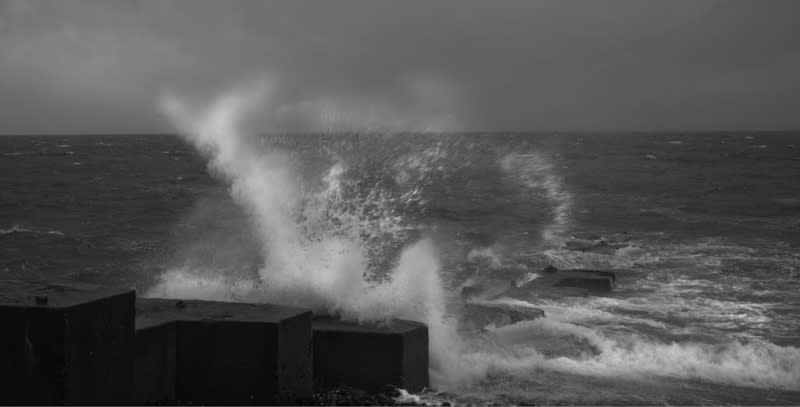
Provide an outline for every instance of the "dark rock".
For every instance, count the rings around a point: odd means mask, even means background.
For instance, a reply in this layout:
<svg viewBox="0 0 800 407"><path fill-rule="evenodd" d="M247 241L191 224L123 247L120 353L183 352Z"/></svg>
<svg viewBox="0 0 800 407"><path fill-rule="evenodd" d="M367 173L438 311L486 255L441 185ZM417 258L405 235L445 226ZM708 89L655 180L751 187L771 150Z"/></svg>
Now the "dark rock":
<svg viewBox="0 0 800 407"><path fill-rule="evenodd" d="M476 286L466 286L462 288L461 292L461 296L465 298L468 298L473 297L479 294L480 290L480 288Z"/></svg>
<svg viewBox="0 0 800 407"><path fill-rule="evenodd" d="M523 321L533 320L545 317L545 312L537 308L520 308L501 305L469 304L465 304L463 310L464 322L472 325L479 329L483 329L487 326L492 325L499 327L514 324Z"/></svg>
<svg viewBox="0 0 800 407"><path fill-rule="evenodd" d="M542 270L542 271L546 273L554 273L559 271L558 268L555 267L551 265L549 265Z"/></svg>
<svg viewBox="0 0 800 407"><path fill-rule="evenodd" d="M488 279L478 284L467 286L462 288L461 293L462 298L467 299L473 298L492 299L506 294L510 290L516 288L513 280Z"/></svg>
<svg viewBox="0 0 800 407"><path fill-rule="evenodd" d="M576 239L565 242L565 248L572 251L588 252L612 255L617 251L617 250L627 246L624 244L610 244L604 240L595 241L579 240Z"/></svg>
<svg viewBox="0 0 800 407"><path fill-rule="evenodd" d="M574 269L569 270L564 270L565 273L561 273L564 274L568 273L570 274L574 274L581 277L605 277L610 278L616 285L616 276L615 272L610 271L596 270Z"/></svg>
<svg viewBox="0 0 800 407"><path fill-rule="evenodd" d="M315 405L336 405L340 406L347 405L354 406L367 405L371 406L376 405L382 406L411 405L425 405L406 402L402 403L397 402L396 399L400 394L394 387L385 390L373 392L343 386L337 388L321 390L315 393L308 404Z"/></svg>
<svg viewBox="0 0 800 407"><path fill-rule="evenodd" d="M428 331L426 326L418 322L394 320L381 324L359 324L341 321L332 317L315 317L313 321L314 376L315 386L322 388L334 386L347 386L372 391L379 390L388 384L414 392L420 391L428 386Z"/></svg>
<svg viewBox="0 0 800 407"><path fill-rule="evenodd" d="M602 244L608 245L604 241L600 241L599 243L591 241L585 240L580 240L576 239L567 241L564 245L566 249L574 251L589 251L594 248L598 247L602 247Z"/></svg>
<svg viewBox="0 0 800 407"><path fill-rule="evenodd" d="M31 283L16 281L1 281L0 286L0 320L4 322L0 334L0 404L117 404L130 402L133 373L134 318L135 291L130 290L112 290L90 285L70 283L61 284Z"/></svg>
<svg viewBox="0 0 800 407"><path fill-rule="evenodd" d="M554 286L561 287L573 287L582 288L592 292L605 292L613 290L615 286L615 277L612 272L605 272L582 270L571 270L569 271L563 271L559 273L562 278L555 283Z"/></svg>

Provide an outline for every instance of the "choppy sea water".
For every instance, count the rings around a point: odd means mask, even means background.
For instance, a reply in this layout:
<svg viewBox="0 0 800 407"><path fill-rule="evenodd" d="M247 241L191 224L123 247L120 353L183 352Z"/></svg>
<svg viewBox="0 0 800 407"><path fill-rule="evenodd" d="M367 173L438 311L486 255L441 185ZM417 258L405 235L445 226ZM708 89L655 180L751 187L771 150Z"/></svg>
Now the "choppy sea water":
<svg viewBox="0 0 800 407"><path fill-rule="evenodd" d="M65 279L128 287L153 295L285 302L336 311L351 319L367 320L393 316L421 319L431 326L432 377L439 394L427 393L426 398L474 403L607 404L795 404L800 402L800 134L433 134L291 135L201 140L170 135L88 136L0 136L0 279ZM597 268L617 271L618 289L607 295L573 295L526 290L548 264L560 268ZM473 302L490 311L485 315L464 312L463 286L505 286L515 287ZM497 310L532 315L530 320L511 321L497 317ZM533 308L545 310L546 318L534 318ZM591 250L574 249L604 242Z"/></svg>

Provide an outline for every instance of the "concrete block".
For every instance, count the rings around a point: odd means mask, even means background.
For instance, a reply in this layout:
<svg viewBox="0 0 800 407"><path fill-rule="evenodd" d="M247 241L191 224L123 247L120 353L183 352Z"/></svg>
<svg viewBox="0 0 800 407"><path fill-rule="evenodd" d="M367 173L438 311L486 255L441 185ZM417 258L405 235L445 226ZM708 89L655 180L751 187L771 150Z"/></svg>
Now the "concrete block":
<svg viewBox="0 0 800 407"><path fill-rule="evenodd" d="M553 285L559 287L573 287L582 288L591 291L610 291L614 289L615 285L615 276L613 272L588 270L569 270L558 272L560 279Z"/></svg>
<svg viewBox="0 0 800 407"><path fill-rule="evenodd" d="M312 389L311 354L311 312L301 309L265 304L228 303L204 301L184 301L160 299L138 299L137 304L137 320L175 322L175 399L180 403L219 404L255 404L290 403L310 398Z"/></svg>
<svg viewBox="0 0 800 407"><path fill-rule="evenodd" d="M361 325L342 321L331 317L317 317L312 322L314 351L314 375L315 385L319 388L328 388L342 385L372 391L380 391L389 384L413 392L421 391L429 385L428 331L426 326L417 322L401 320L394 320L386 324Z"/></svg>
<svg viewBox="0 0 800 407"><path fill-rule="evenodd" d="M165 321L140 317L136 319L135 356L134 368L135 373L133 401L138 404L153 403L164 404L174 402L176 398L175 384L176 380L176 323L172 321Z"/></svg>
<svg viewBox="0 0 800 407"><path fill-rule="evenodd" d="M135 291L131 290L104 289L93 285L69 283L59 284L36 282L0 281L0 357L0 404L122 404L130 402L133 376L134 318Z"/></svg>
<svg viewBox="0 0 800 407"><path fill-rule="evenodd" d="M616 273L612 271L595 270L579 269L573 269L571 270L564 270L561 274L570 274L581 277L605 277L610 278L612 282L616 283Z"/></svg>

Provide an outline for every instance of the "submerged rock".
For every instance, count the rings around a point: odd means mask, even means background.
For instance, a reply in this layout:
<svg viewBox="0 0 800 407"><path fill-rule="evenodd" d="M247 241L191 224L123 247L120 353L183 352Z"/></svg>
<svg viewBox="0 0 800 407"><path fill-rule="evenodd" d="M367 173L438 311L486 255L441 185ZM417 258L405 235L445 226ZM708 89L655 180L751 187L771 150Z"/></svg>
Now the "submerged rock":
<svg viewBox="0 0 800 407"><path fill-rule="evenodd" d="M579 239L573 239L564 243L564 246L567 250L611 255L615 254L617 250L629 246L626 244L611 244L606 241L601 239L592 241Z"/></svg>
<svg viewBox="0 0 800 407"><path fill-rule="evenodd" d="M460 294L465 301L474 303L482 301L489 301L503 297L527 300L533 297L552 295L588 295L594 293L602 293L612 291L617 285L616 272L604 270L568 269L563 271L551 265L539 271L531 274L535 274L535 278L507 280L501 279L488 279L462 288Z"/></svg>
<svg viewBox="0 0 800 407"><path fill-rule="evenodd" d="M571 270L564 270L564 273L571 273L576 275L581 278L596 278L605 277L611 279L612 282L616 283L616 273L612 271L597 270L579 269L573 269Z"/></svg>
<svg viewBox="0 0 800 407"><path fill-rule="evenodd" d="M557 287L573 287L582 288L591 292L601 291L605 292L613 290L616 285L616 276L614 272L609 271L587 270L568 270L559 272L561 278L553 284Z"/></svg>
<svg viewBox="0 0 800 407"><path fill-rule="evenodd" d="M477 328L482 330L491 325L498 327L510 325L520 322L538 319L546 316L544 310L536 308L527 308L516 307L500 304L481 304L469 303L464 306L463 312L465 323L474 325Z"/></svg>
<svg viewBox="0 0 800 407"><path fill-rule="evenodd" d="M475 298L486 299L492 299L505 295L510 289L515 288L514 281L510 281L497 279L489 279L481 283L463 287L461 291L461 296L465 299Z"/></svg>
<svg viewBox="0 0 800 407"><path fill-rule="evenodd" d="M565 242L564 247L569 250L576 251L588 251L593 249L599 247L607 246L607 243L601 239L599 242L587 240L579 239L574 239Z"/></svg>
<svg viewBox="0 0 800 407"><path fill-rule="evenodd" d="M543 269L542 268L542 272L547 273L554 273L559 271L557 268L551 265L549 265Z"/></svg>

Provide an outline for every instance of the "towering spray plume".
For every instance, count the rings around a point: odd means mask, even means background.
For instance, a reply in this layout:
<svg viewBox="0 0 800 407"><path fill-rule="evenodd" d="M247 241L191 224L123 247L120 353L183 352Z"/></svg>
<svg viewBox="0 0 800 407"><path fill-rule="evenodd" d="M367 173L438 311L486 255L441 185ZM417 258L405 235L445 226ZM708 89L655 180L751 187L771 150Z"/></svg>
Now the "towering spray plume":
<svg viewBox="0 0 800 407"><path fill-rule="evenodd" d="M445 317L444 295L439 274L439 262L433 241L422 239L406 247L397 260L394 270L378 279L368 267L370 259L370 234L390 233L397 228L398 219L369 213L364 210L345 210L341 203L342 176L347 172L347 163L337 162L327 170L316 188L302 184L289 154L277 148L265 148L256 142L257 137L246 130L246 120L255 113L266 114L272 86L268 80L222 94L210 103L199 108L174 96L163 97L161 108L187 140L208 159L210 171L229 185L232 198L250 217L261 247L263 264L257 280L230 282L223 276L199 276L188 270L173 270L165 273L148 295L231 300L267 301L309 307L318 312L336 313L346 319L364 321L398 318L414 319L427 323L430 329L433 379L452 377L458 340L452 321Z"/></svg>
<svg viewBox="0 0 800 407"><path fill-rule="evenodd" d="M430 327L431 379L437 388L460 391L496 391L496 377L509 377L528 386L544 370L565 374L625 377L664 376L692 378L757 387L795 389L800 367L797 348L782 347L763 341L742 342L735 339L716 344L669 343L633 334L584 325L587 318L598 320L595 302L586 311L574 304L547 306L548 318L498 327L488 326L485 331L458 336L455 322L447 316L437 248L431 239L414 240L398 233L404 229L402 211L391 210L400 201L418 199L418 189L451 152L438 144L384 164L397 191L381 190L378 184L359 184L359 190L370 192L355 196L346 189L359 177L350 166L357 166L339 157L313 179L300 176L298 159L277 147L264 145L245 125L252 116L269 114L271 85L264 81L224 93L209 104L193 104L177 97L164 97L161 107L186 139L208 159L210 171L229 186L230 197L246 212L260 249L261 264L257 277L246 279L217 270L217 274L183 268L167 271L148 294L152 296L275 302L309 307L318 312L332 312L350 320L371 321L396 317L423 321ZM534 153L505 155L500 163L502 169L516 177L527 190L542 194L552 204L552 221L544 229L542 238L552 243L568 231L573 200L546 156ZM369 264L387 254L379 245L391 240L403 242L404 249L389 262L377 262L385 267L378 276ZM592 350L577 356L550 356L546 350L570 341L588 344ZM519 307L542 307L522 300L503 298L495 300L501 305L510 302ZM610 314L604 318L626 322L627 318ZM495 268L505 268L499 257Z"/></svg>

